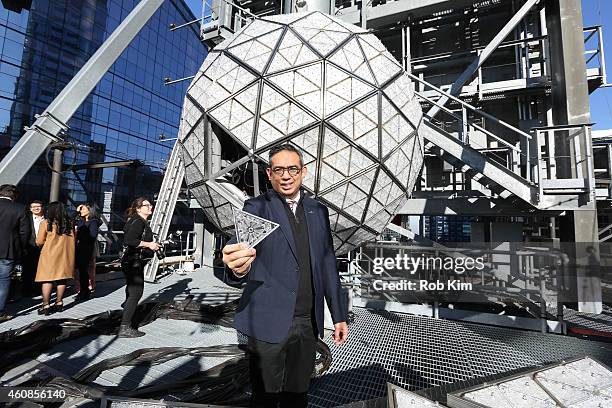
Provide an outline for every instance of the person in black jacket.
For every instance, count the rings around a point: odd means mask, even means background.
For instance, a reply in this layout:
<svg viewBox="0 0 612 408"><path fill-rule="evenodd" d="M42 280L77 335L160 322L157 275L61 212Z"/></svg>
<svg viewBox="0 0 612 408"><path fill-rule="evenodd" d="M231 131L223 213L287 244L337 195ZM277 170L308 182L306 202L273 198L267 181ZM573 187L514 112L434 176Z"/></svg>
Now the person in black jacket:
<svg viewBox="0 0 612 408"><path fill-rule="evenodd" d="M75 261L77 270L79 275L79 292L75 300L78 301L85 301L90 299L91 293L89 286L90 279L89 272L91 262L93 261L97 239L100 223L97 213L94 206L85 203L80 205L76 208L79 215L76 224L77 231L76 236L77 241L76 248L76 257Z"/></svg>
<svg viewBox="0 0 612 408"><path fill-rule="evenodd" d="M28 220L31 233L29 240L25 248L25 255L22 262L22 274L21 278L22 292L22 297L30 297L36 294L40 294L40 290L34 282L34 278L36 274L41 250L36 244L37 235L40 225L45 219L44 206L42 201L35 200L30 203L29 211L26 211L26 216Z"/></svg>
<svg viewBox="0 0 612 408"><path fill-rule="evenodd" d="M132 320L139 301L142 296L144 288L144 268L147 261L142 259L151 258L160 247L158 243L153 242L153 234L147 222L148 217L152 214L153 206L146 198L141 197L134 200L127 212L127 221L124 227L124 254L122 258L122 268L126 281L126 299L122 306L124 310L118 337L139 337L146 334L132 327Z"/></svg>
<svg viewBox="0 0 612 408"><path fill-rule="evenodd" d="M17 198L18 194L17 186L5 184L0 187L0 322L8 320L13 317L4 311L10 287L10 275L16 262L21 258L22 252L26 245L30 236L30 227L26 216L25 207L14 202Z"/></svg>
<svg viewBox="0 0 612 408"><path fill-rule="evenodd" d="M272 147L268 153L270 166L266 170L273 189L244 202L243 211L276 223L280 226L253 249L233 237L223 249L223 261L230 271L227 275L237 278L232 280L246 282L234 319L234 327L248 337L250 376L252 388L251 407L275 407L306 408L308 404L307 393L315 363L317 336L324 337L324 301L328 305L334 325L333 343L340 345L348 339L347 308L339 277L327 207L306 194L301 187L307 171L301 151L292 145L285 144Z"/></svg>

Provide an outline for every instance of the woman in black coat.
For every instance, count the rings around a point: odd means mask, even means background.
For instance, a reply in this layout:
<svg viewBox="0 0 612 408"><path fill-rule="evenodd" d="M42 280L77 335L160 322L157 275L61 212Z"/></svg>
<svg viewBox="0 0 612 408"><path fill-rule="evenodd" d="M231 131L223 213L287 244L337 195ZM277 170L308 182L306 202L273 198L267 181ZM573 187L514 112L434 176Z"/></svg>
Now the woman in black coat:
<svg viewBox="0 0 612 408"><path fill-rule="evenodd" d="M89 286L90 278L89 273L90 265L94 260L95 252L100 224L98 214L94 206L84 203L77 207L78 216L76 224L76 255L75 260L76 268L79 275L79 282L80 290L75 300L78 301L85 301L90 299L91 293Z"/></svg>
<svg viewBox="0 0 612 408"><path fill-rule="evenodd" d="M134 200L127 212L127 221L124 227L124 254L122 258L122 268L126 281L126 299L123 305L123 314L118 337L138 337L146 334L134 328L132 320L139 301L142 296L144 288L144 268L146 264L146 259L150 259L161 246L153 241L153 234L147 222L148 217L152 214L153 206L146 198L141 197Z"/></svg>

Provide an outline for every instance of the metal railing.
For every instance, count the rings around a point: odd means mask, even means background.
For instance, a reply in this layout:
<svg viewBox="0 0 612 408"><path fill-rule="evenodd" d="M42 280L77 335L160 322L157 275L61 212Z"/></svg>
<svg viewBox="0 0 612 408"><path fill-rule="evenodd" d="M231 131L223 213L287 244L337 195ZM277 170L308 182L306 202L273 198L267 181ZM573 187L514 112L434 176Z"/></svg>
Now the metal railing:
<svg viewBox="0 0 612 408"><path fill-rule="evenodd" d="M587 70L587 74L589 69L598 69L599 75L602 79L603 86L608 86L607 79L604 45L603 32L602 26L591 26L584 28L584 34L585 54ZM598 64L593 64L594 61Z"/></svg>
<svg viewBox="0 0 612 408"><path fill-rule="evenodd" d="M98 259L111 262L118 260L121 252L124 232L120 230L113 231L100 231L97 242L98 246ZM167 257L174 256L192 257L196 251L197 247L197 233L194 231L188 231L177 237L174 233L169 234L176 244L166 247L165 254ZM115 239L111 239L111 235L114 235Z"/></svg>
<svg viewBox="0 0 612 408"><path fill-rule="evenodd" d="M499 53L502 49L515 48L516 61L505 64L486 64L479 68L471 85L464 86L464 90L470 93L474 92L482 99L485 85L489 84L522 79L529 81L543 78L547 79L550 75L549 61L547 57L550 53L548 46L548 36L544 35L509 41L502 43L495 51ZM422 57L411 58L411 69L420 79L436 85L447 91L460 73L452 74L427 75L425 71L432 62L441 61L473 55L478 56L482 51L483 47L459 53L450 52ZM594 69L602 79L602 86L608 86L603 34L601 26L584 27L585 58L587 67L587 74L591 79L590 70Z"/></svg>
<svg viewBox="0 0 612 408"><path fill-rule="evenodd" d="M557 319L562 320L563 316L560 304L561 293L566 290L564 279L568 265L568 257L562 252L553 248L531 246L517 243L513 244L503 242L480 248L453 248L459 256L483 256L486 267L480 271L464 272L459 279L465 282L473 282L473 290L483 294L489 303L521 304L535 316L543 320L542 331L546 331L545 321L548 317L548 310L557 310ZM407 278L406 271L384 271L378 274L373 273L375 258L394 257L398 254L417 257L430 257L449 256L446 252L417 244L391 244L371 243L360 248L350 261L349 273L345 276L347 286L352 285L354 295L358 297L394 301L406 301L406 296L399 296L393 292L376 290L373 286L374 280L381 279L392 282L399 282ZM443 281L457 278L457 274L430 267L420 269L417 277L431 281ZM418 302L431 298L418 291L409 294L408 300Z"/></svg>
<svg viewBox="0 0 612 408"><path fill-rule="evenodd" d="M592 124L580 124L576 125L552 126L533 128L538 142L537 157L539 165L537 167L540 181L539 186L541 194L544 189L557 190L574 190L589 193L589 201L595 198L595 183L593 166L591 128Z"/></svg>
<svg viewBox="0 0 612 408"><path fill-rule="evenodd" d="M531 145L534 141L531 135L493 116L474 107L466 102L423 80L408 72L410 78L422 85L423 89L431 89L440 97L446 96L453 102L459 105L459 114L444 105L439 104L437 100L427 96L418 91L414 92L421 100L439 107L448 115L455 119L459 125L456 133L443 128L451 135L455 135L460 142L473 147L477 150L491 153L491 146L487 143L483 145L469 138L474 129L502 146L503 156L494 152L488 156L497 156L499 165L503 165L514 173L521 175L521 164L525 166L527 170L524 178L529 182L537 182L537 163L530 154ZM509 134L511 142L477 123L479 118L482 123L493 123ZM436 124L435 118L432 123Z"/></svg>
<svg viewBox="0 0 612 408"><path fill-rule="evenodd" d="M593 166L591 134L591 124L556 126L534 128L531 135L479 109L408 72L410 78L420 84L422 89L431 89L438 97L434 99L418 91L414 91L421 101L438 106L451 121L446 122L433 118L429 118L430 122L456 138L462 143L475 149L499 165L505 167L531 184L539 187L541 197L546 190L560 192L575 191L581 193L589 193L589 197L594 199L595 183L593 176ZM447 97L460 108L454 110L437 102L441 97ZM570 153L564 155L555 151L565 146L557 140L560 133L565 136L566 148L562 151ZM469 137L476 131L480 137L484 136L486 141L483 143ZM567 170L566 175L556 171L558 161ZM498 132L486 128L493 126L506 137L501 138ZM498 145L493 150L490 141Z"/></svg>

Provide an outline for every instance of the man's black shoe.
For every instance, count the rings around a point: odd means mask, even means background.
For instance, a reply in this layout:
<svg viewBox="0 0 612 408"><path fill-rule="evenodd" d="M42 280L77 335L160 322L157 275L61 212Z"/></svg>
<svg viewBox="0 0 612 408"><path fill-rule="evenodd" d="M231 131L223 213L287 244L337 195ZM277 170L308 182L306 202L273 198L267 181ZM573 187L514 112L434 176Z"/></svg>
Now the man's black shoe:
<svg viewBox="0 0 612 408"><path fill-rule="evenodd" d="M75 302L83 302L89 300L91 296L90 295L89 293L79 292L75 298Z"/></svg>
<svg viewBox="0 0 612 408"><path fill-rule="evenodd" d="M145 335L145 333L137 330L127 325L121 325L118 333L118 337L123 338L131 338L140 337Z"/></svg>

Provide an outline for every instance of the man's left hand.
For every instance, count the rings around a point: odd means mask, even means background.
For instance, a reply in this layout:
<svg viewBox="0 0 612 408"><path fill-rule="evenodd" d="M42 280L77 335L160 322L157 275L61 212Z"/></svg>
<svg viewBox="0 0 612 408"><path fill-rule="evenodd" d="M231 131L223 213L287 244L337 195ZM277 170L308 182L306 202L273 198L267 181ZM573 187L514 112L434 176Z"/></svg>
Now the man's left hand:
<svg viewBox="0 0 612 408"><path fill-rule="evenodd" d="M333 336L333 340L336 345L340 345L347 341L348 335L348 326L346 322L340 322L335 324L334 325L335 330Z"/></svg>

